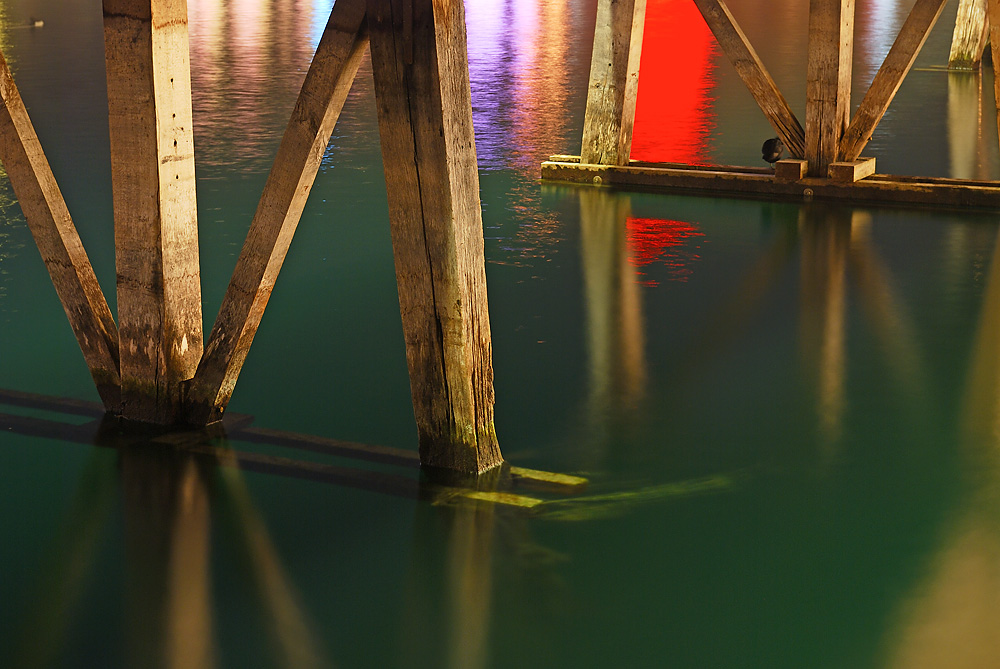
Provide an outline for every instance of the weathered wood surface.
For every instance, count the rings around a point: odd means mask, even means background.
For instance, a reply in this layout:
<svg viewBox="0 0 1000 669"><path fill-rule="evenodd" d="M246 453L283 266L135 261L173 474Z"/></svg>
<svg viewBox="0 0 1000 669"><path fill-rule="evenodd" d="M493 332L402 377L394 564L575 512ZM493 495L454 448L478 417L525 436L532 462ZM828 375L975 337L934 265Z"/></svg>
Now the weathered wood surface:
<svg viewBox="0 0 1000 669"><path fill-rule="evenodd" d="M996 182L952 179L881 175L875 174L853 184L840 184L825 178L808 177L798 181L776 180L771 172L735 167L706 167L675 165L663 167L634 163L630 167L592 165L575 162L549 162L542 163L541 176L543 180L585 184L597 183L625 189L650 190L752 198L774 198L792 201L819 200L835 200L888 205L913 205L952 208L977 208L1000 211L1000 185Z"/></svg>
<svg viewBox="0 0 1000 669"><path fill-rule="evenodd" d="M599 0L598 6L581 152L584 163L623 165L628 164L631 148L645 12L646 0Z"/></svg>
<svg viewBox="0 0 1000 669"><path fill-rule="evenodd" d="M181 407L181 383L193 376L203 349L201 299L186 0L103 0L108 93L112 180L114 211L123 417L140 421L167 425L178 420Z"/></svg>
<svg viewBox="0 0 1000 669"><path fill-rule="evenodd" d="M456 0L369 0L368 11L372 61L397 281L413 403L423 464L466 472L481 472L503 463L493 425L494 389L481 208L473 129L463 3Z"/></svg>
<svg viewBox="0 0 1000 669"><path fill-rule="evenodd" d="M0 94L3 104L0 114L0 159L6 171L34 239L83 354L106 410L117 411L120 404L120 386L118 366L118 331L107 303L82 244L2 53L0 53Z"/></svg>
<svg viewBox="0 0 1000 669"><path fill-rule="evenodd" d="M808 168L808 161L801 159L786 159L775 162L774 175L777 180L799 180L806 176Z"/></svg>
<svg viewBox="0 0 1000 669"><path fill-rule="evenodd" d="M841 161L830 163L829 168L829 178L834 181L842 183L853 183L872 175L875 173L875 157L870 157L852 161Z"/></svg>
<svg viewBox="0 0 1000 669"><path fill-rule="evenodd" d="M805 141L805 157L809 162L809 175L819 177L826 176L829 163L838 160L840 142L849 121L853 50L854 0L810 0Z"/></svg>
<svg viewBox="0 0 1000 669"><path fill-rule="evenodd" d="M989 34L989 23L987 15L987 0L959 0L959 3L949 56L949 69L972 70L978 70L981 66L982 57Z"/></svg>
<svg viewBox="0 0 1000 669"><path fill-rule="evenodd" d="M1000 76L996 76L996 71L1000 69L1000 0L988 0L988 10L989 38L991 50L992 63L994 64L994 91L996 108L1000 110ZM1000 128L1000 115L998 115L998 128Z"/></svg>
<svg viewBox="0 0 1000 669"><path fill-rule="evenodd" d="M917 0L858 108L840 143L840 160L853 161L858 157L871 138L872 134L888 108L948 0Z"/></svg>
<svg viewBox="0 0 1000 669"><path fill-rule="evenodd" d="M188 390L188 422L202 424L217 420L227 405L300 219L330 138L368 44L365 0L336 0L290 118L229 286L207 343L204 357Z"/></svg>
<svg viewBox="0 0 1000 669"><path fill-rule="evenodd" d="M803 128L747 38L740 28L723 0L695 0L696 5L702 14L720 46L792 157L800 158L804 156L805 146L805 134Z"/></svg>

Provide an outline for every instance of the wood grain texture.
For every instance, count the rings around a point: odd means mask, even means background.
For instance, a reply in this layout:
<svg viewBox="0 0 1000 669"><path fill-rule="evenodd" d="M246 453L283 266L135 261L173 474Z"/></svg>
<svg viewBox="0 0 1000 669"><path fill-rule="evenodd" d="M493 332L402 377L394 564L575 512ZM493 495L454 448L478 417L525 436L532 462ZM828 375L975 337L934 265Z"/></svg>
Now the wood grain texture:
<svg viewBox="0 0 1000 669"><path fill-rule="evenodd" d="M104 24L115 229L123 418L164 425L178 421L181 408L181 383L193 376L203 349L200 277L186 0L104 0Z"/></svg>
<svg viewBox="0 0 1000 669"><path fill-rule="evenodd" d="M949 57L949 69L970 70L979 70L990 30L987 9L987 0L959 0Z"/></svg>
<svg viewBox="0 0 1000 669"><path fill-rule="evenodd" d="M864 149L889 106L941 13L948 0L917 0L858 108L840 143L840 160L853 162Z"/></svg>
<svg viewBox="0 0 1000 669"><path fill-rule="evenodd" d="M120 403L120 387L118 365L118 336L117 327L33 127L4 57L0 52L0 94L3 104L0 114L0 159L6 171L32 234L107 411L118 412Z"/></svg>
<svg viewBox="0 0 1000 669"><path fill-rule="evenodd" d="M239 259L205 349L205 355L188 390L188 421L198 425L218 420L227 405L274 286L331 136L368 44L365 0L337 0L306 76L277 153Z"/></svg>
<svg viewBox="0 0 1000 669"><path fill-rule="evenodd" d="M1000 35L1000 0L988 0L988 18L990 35L989 39L990 43L992 60L995 71L1000 69ZM994 75L994 93L996 108L1000 110L1000 76ZM1000 115L998 115L998 128L1000 128Z"/></svg>
<svg viewBox="0 0 1000 669"><path fill-rule="evenodd" d="M487 303L483 231L472 117L463 4L461 0L368 0L368 14L372 61L396 272L412 396L419 437L421 464L464 472L482 472L503 462L493 427L494 392L490 329Z"/></svg>
<svg viewBox="0 0 1000 669"><path fill-rule="evenodd" d="M695 0L695 4L705 19L723 52L730 61L769 122L793 158L803 158L805 150L805 132L775 83L723 0Z"/></svg>
<svg viewBox="0 0 1000 669"><path fill-rule="evenodd" d="M643 34L646 0L599 0L583 133L581 156L585 162L598 164L627 165L630 156Z"/></svg>
<svg viewBox="0 0 1000 669"><path fill-rule="evenodd" d="M809 175L825 178L829 163L838 160L840 141L848 125L850 114L851 80L853 59L854 0L810 0L809 31L809 51L807 71L807 89L805 143L805 159L809 161Z"/></svg>
<svg viewBox="0 0 1000 669"><path fill-rule="evenodd" d="M542 181L588 184L600 183L614 188L695 194L794 201L825 200L966 210L970 208L1000 212L1000 183L987 181L875 174L853 184L837 183L827 178L807 177L797 181L776 180L769 169L722 166L701 167L697 166L639 163L628 166L599 166L570 161L562 162L542 162L541 173Z"/></svg>

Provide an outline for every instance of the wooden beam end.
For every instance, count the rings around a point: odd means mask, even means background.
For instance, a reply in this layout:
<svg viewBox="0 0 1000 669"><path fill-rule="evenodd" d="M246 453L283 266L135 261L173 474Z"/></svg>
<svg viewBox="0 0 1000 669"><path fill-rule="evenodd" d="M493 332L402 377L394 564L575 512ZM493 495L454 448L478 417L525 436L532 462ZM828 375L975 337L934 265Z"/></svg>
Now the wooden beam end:
<svg viewBox="0 0 1000 669"><path fill-rule="evenodd" d="M831 180L840 183L853 183L870 176L875 173L875 157L861 158L853 161L837 162L830 163L828 170L828 175Z"/></svg>

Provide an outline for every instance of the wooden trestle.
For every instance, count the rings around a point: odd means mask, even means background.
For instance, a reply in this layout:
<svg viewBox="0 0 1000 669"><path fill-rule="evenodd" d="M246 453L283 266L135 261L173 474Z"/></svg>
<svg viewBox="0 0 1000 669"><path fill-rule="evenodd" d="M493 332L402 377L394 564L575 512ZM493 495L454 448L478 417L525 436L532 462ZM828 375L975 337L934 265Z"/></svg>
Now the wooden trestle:
<svg viewBox="0 0 1000 669"><path fill-rule="evenodd" d="M503 463L493 427L494 391L482 224L462 0L337 0L294 108L217 319L203 348L202 320L186 0L103 0L112 164L119 328L114 322L8 70L0 55L0 155L91 371L106 411L129 420L162 425L203 425L219 420L225 411L307 199L323 155L370 37L398 285L422 464L476 474Z"/></svg>
<svg viewBox="0 0 1000 669"><path fill-rule="evenodd" d="M634 71L622 66L624 45L641 45L644 3L600 0L581 156L555 156L542 164L541 175L544 180L697 193L787 199L832 199L874 203L934 206L1000 208L1000 182L877 175L874 159L861 156L946 4L946 0L917 0L852 118L850 109L855 0L810 0L805 124L804 129L723 0L694 0L716 40L792 157L778 162L774 171L754 167L702 166L629 161L621 147L630 146L635 103ZM979 36L992 31L994 63L1000 62L1000 0L962 0L955 35L975 35L976 66L986 41ZM604 90L623 91L626 98L609 113L606 98L594 94ZM627 52L628 59L638 58L633 46ZM1000 76L996 82L996 98L1000 101ZM602 24L600 16L614 17ZM621 15L628 7L632 13L627 17Z"/></svg>

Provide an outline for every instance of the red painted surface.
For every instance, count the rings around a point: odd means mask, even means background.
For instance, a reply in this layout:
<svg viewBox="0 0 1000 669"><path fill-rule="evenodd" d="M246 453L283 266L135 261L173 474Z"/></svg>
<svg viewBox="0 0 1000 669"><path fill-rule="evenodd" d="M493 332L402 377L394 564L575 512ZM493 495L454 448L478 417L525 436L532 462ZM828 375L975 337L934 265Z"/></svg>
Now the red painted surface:
<svg viewBox="0 0 1000 669"><path fill-rule="evenodd" d="M714 58L717 48L714 38L692 0L648 0L644 30L635 122L631 158L637 160L699 164L707 161L707 139L712 127L711 106L711 93L714 82Z"/></svg>

